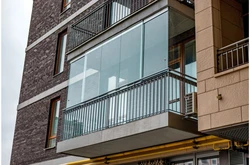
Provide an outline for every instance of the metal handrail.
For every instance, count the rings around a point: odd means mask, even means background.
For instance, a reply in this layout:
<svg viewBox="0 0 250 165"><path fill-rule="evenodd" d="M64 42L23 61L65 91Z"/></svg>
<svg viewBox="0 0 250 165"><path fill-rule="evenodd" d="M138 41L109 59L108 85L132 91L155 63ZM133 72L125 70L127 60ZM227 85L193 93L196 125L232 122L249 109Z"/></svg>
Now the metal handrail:
<svg viewBox="0 0 250 165"><path fill-rule="evenodd" d="M218 50L218 51L222 51L227 48L229 48L236 45L244 42L249 40L249 38L245 38L243 39L238 41L223 47L219 49Z"/></svg>
<svg viewBox="0 0 250 165"><path fill-rule="evenodd" d="M218 48L217 55L217 72L221 72L238 66L245 64L249 62L249 38L246 38L241 40L226 46L219 49Z"/></svg>
<svg viewBox="0 0 250 165"><path fill-rule="evenodd" d="M62 110L65 111L66 111L74 108L88 103L99 99L115 92L122 90L126 90L130 87L136 85L137 85L144 82L149 81L165 73L171 73L176 76L180 78L178 79L189 78L191 79L185 79L188 83L193 85L196 86L197 86L197 79L195 78L180 72L170 68L166 68L168 69L164 69L156 73L152 74L148 76L146 76L138 80L124 85L116 88L100 95L98 95L98 96L84 101L75 105L68 107Z"/></svg>
<svg viewBox="0 0 250 165"><path fill-rule="evenodd" d="M165 69L160 72L149 76L142 79L106 93L102 95L63 110L62 141L70 138L87 134L130 122L162 113L169 111L181 114L183 114L184 96L185 95L196 91L196 82L190 80L189 76L180 73L169 69Z"/></svg>

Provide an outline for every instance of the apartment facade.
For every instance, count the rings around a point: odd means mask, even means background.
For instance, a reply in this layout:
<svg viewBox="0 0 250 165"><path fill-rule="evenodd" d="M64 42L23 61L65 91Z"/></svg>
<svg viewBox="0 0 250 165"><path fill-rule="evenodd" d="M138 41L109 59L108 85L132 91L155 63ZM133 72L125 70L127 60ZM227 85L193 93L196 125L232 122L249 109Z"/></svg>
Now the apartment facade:
<svg viewBox="0 0 250 165"><path fill-rule="evenodd" d="M80 165L85 164L144 164L201 165L248 164L249 119L248 114L249 95L248 68L249 57L248 52L248 20L249 6L247 0L126 0L62 0L40 1L34 0L28 43L22 81L11 160L11 164L32 164L37 165L70 164Z"/></svg>

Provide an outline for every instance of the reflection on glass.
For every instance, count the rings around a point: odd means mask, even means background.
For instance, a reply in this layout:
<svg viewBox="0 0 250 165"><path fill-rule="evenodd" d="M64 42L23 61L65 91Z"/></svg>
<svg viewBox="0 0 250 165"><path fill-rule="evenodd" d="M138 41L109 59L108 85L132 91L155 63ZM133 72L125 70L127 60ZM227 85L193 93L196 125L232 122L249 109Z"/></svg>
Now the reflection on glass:
<svg viewBox="0 0 250 165"><path fill-rule="evenodd" d="M180 46L178 46L180 45L176 46L172 48L170 48L169 55L169 63L168 61L169 68L173 69L179 72L180 72L180 59L181 61L180 54Z"/></svg>
<svg viewBox="0 0 250 165"><path fill-rule="evenodd" d="M74 83L71 83L68 88L67 104L67 107L69 107L77 104L81 102L83 97L82 91L83 89L83 80L80 80Z"/></svg>
<svg viewBox="0 0 250 165"><path fill-rule="evenodd" d="M53 147L56 146L56 138L52 138L54 139L49 139L48 141L48 145L49 147Z"/></svg>
<svg viewBox="0 0 250 165"><path fill-rule="evenodd" d="M84 59L86 58L82 58L74 62L70 65L70 76L68 89L67 102L67 107L69 107L77 104L83 101L83 92L84 68Z"/></svg>
<svg viewBox="0 0 250 165"><path fill-rule="evenodd" d="M121 50L120 65L120 69L119 86L123 86L124 85L132 82L139 79L140 77L140 65L141 45L141 26L139 26L124 34L121 38Z"/></svg>
<svg viewBox="0 0 250 165"><path fill-rule="evenodd" d="M184 53L185 58L184 62L185 66L185 74L190 76L194 78L198 77L197 76L196 67L196 55L195 40L192 40L184 44L184 49L185 55ZM187 84L185 84L185 94L186 94L198 91L197 90L196 86L191 88L191 86ZM188 77L185 78L190 79L193 81L195 81L194 80Z"/></svg>
<svg viewBox="0 0 250 165"><path fill-rule="evenodd" d="M184 33L195 27L195 21L191 19L183 14L173 9L170 9L169 12L169 37L170 39L175 37L179 35L179 36ZM183 36L180 38L178 38L179 40L182 39L183 41Z"/></svg>
<svg viewBox="0 0 250 165"><path fill-rule="evenodd" d="M100 74L101 60L101 49L100 47L95 50L91 52L86 54L85 58L86 62L85 80L84 100L86 100L90 99L99 95Z"/></svg>
<svg viewBox="0 0 250 165"><path fill-rule="evenodd" d="M53 104L56 104L52 106L54 106L53 115L52 124L51 135L49 136L55 136L57 133L58 120L59 116L60 100L57 101Z"/></svg>
<svg viewBox="0 0 250 165"><path fill-rule="evenodd" d="M145 24L145 35L144 56L144 76L147 76L156 72L164 69L168 67L167 65L168 57L168 16L167 12L163 14L162 14L146 23Z"/></svg>
<svg viewBox="0 0 250 165"><path fill-rule="evenodd" d="M103 44L102 51L101 69L100 88L100 94L107 92L116 88L119 76L119 68L120 50L120 37L113 39L104 45Z"/></svg>
<svg viewBox="0 0 250 165"><path fill-rule="evenodd" d="M219 158L202 158L198 160L198 165L220 165L219 160Z"/></svg>
<svg viewBox="0 0 250 165"><path fill-rule="evenodd" d="M187 42L184 47L185 51L184 49L185 55L184 53L185 59L185 74L195 78L197 77L196 72L197 74L196 69L196 55L195 40L194 40Z"/></svg>

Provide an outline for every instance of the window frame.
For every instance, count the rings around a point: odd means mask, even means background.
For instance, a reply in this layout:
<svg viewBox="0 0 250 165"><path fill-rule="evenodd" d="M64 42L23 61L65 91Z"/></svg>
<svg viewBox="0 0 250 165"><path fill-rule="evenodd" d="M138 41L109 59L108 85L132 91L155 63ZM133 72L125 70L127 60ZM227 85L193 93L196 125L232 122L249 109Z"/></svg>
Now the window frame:
<svg viewBox="0 0 250 165"><path fill-rule="evenodd" d="M53 148L57 145L55 144L54 146L50 146L50 145L49 141L53 139L56 139L57 135L57 132L56 135L51 136L53 123L54 122L53 118L54 120L54 115L56 114L55 110L56 112L55 106L57 103L58 101L59 103L59 107L58 111L60 111L60 97L55 97L57 98L52 99L50 104L49 117L48 126L47 137L46 144L46 148ZM58 129L58 125L57 123L56 129ZM59 112L58 113L59 115Z"/></svg>
<svg viewBox="0 0 250 165"><path fill-rule="evenodd" d="M71 0L68 1L70 2L66 3L66 0L62 0L62 7L61 12L63 12L70 8L71 4Z"/></svg>
<svg viewBox="0 0 250 165"><path fill-rule="evenodd" d="M65 48L65 54L63 55L65 58L67 43L67 29L63 30L62 32L58 34L57 49L55 63L54 71L54 75L56 75L62 73L64 69L64 60L61 65L60 62L62 57L61 52L62 48L62 44L61 46L63 38L66 36L66 41L64 42L66 42L65 46L64 50ZM62 64L63 66L62 72L61 70L60 72L60 68Z"/></svg>

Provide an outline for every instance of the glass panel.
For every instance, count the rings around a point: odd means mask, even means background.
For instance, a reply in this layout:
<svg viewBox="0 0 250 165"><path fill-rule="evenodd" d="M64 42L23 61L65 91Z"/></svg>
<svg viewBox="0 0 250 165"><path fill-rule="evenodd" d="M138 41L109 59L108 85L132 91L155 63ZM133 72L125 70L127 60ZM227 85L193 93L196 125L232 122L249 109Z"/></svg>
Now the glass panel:
<svg viewBox="0 0 250 165"><path fill-rule="evenodd" d="M65 0L65 4L67 4L72 0Z"/></svg>
<svg viewBox="0 0 250 165"><path fill-rule="evenodd" d="M186 35L183 35L184 33L193 28L194 28L195 24L194 20L193 20L188 17L177 11L172 9L172 11L170 8L169 15L169 38L171 39L175 37L180 36L177 38L175 38L175 41L179 40L180 41L184 39L185 39Z"/></svg>
<svg viewBox="0 0 250 165"><path fill-rule="evenodd" d="M219 158L200 158L202 159L198 159L198 165L220 165L219 160Z"/></svg>
<svg viewBox="0 0 250 165"><path fill-rule="evenodd" d="M170 78L169 86L169 97L170 101L169 104L170 109L176 112L180 112L180 81L174 78ZM169 68L170 68L179 72L180 72L180 46L178 45L179 46L172 47L169 52ZM177 73L176 73L174 74L179 74Z"/></svg>
<svg viewBox="0 0 250 165"><path fill-rule="evenodd" d="M69 107L77 104L83 101L83 91L84 67L85 58L82 58L74 62L70 65L70 76L68 89L67 102L67 107Z"/></svg>
<svg viewBox="0 0 250 165"><path fill-rule="evenodd" d="M107 92L116 88L119 76L119 68L120 50L120 37L113 39L104 45L103 44L102 51L101 69L100 90L100 94Z"/></svg>
<svg viewBox="0 0 250 165"><path fill-rule="evenodd" d="M65 54L66 48L67 34L64 34L61 39L61 44L59 49L60 51L60 55L59 53L60 58L58 59L60 59L58 69L58 73L62 72L64 67Z"/></svg>
<svg viewBox="0 0 250 165"><path fill-rule="evenodd" d="M169 54L169 63L168 61L169 65L169 68L173 69L179 72L180 72L180 46L175 46L177 47L172 47L174 48L170 49Z"/></svg>
<svg viewBox="0 0 250 165"><path fill-rule="evenodd" d="M168 67L167 60L168 62L168 16L167 12L163 14L162 14L146 23L145 24L145 35L144 56L144 76L147 76L151 74L155 73Z"/></svg>
<svg viewBox="0 0 250 165"><path fill-rule="evenodd" d="M185 74L195 78L197 77L196 72L197 74L196 69L196 55L195 40L194 40L187 42L184 47L185 51L184 49L185 55L184 53L185 59Z"/></svg>
<svg viewBox="0 0 250 165"><path fill-rule="evenodd" d="M132 82L139 79L140 77L140 69L141 65L140 65L141 45L141 35L142 27L140 26L135 28L121 36L121 48L120 67L120 71L119 86L121 86Z"/></svg>
<svg viewBox="0 0 250 165"><path fill-rule="evenodd" d="M64 10L65 10L69 8L70 8L70 4L71 0L64 0Z"/></svg>
<svg viewBox="0 0 250 165"><path fill-rule="evenodd" d="M57 132L58 120L59 116L60 100L57 101L52 103L52 108L53 108L51 112L52 112L54 113L50 115L53 115L52 122L51 131L50 136L55 136Z"/></svg>
<svg viewBox="0 0 250 165"><path fill-rule="evenodd" d="M86 66L85 79L85 83L84 100L86 100L90 99L99 95L100 74L101 60L101 49L99 46L99 48L89 53L85 56L86 60Z"/></svg>
<svg viewBox="0 0 250 165"><path fill-rule="evenodd" d="M52 147L56 146L56 138L55 138L48 140L48 147Z"/></svg>

